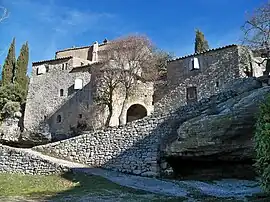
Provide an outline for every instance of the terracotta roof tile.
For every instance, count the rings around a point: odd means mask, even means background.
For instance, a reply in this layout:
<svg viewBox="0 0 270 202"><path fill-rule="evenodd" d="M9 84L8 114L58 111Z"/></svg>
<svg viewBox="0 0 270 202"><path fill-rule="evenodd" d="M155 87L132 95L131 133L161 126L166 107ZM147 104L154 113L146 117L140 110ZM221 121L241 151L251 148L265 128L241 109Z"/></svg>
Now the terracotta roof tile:
<svg viewBox="0 0 270 202"><path fill-rule="evenodd" d="M171 62L184 59L190 57L199 55L210 52L215 51L217 51L223 49L230 48L238 45L234 44L230 44L232 45L229 45L217 48L214 48L203 52L197 53L192 54L181 57L171 60L167 61L170 62Z"/></svg>
<svg viewBox="0 0 270 202"><path fill-rule="evenodd" d="M72 56L68 56L68 57L57 58L55 59L45 60L34 62L33 61L32 65L42 64L43 63L55 61L60 60L69 59L74 58Z"/></svg>

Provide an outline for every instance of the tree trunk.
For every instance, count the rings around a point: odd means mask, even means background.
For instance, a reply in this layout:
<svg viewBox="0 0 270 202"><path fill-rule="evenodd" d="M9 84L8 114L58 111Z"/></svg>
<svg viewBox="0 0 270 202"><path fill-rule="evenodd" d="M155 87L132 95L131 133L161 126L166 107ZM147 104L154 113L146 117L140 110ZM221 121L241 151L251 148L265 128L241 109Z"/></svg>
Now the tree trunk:
<svg viewBox="0 0 270 202"><path fill-rule="evenodd" d="M270 69L270 58L268 58L266 62L266 69L267 75L269 75Z"/></svg>
<svg viewBox="0 0 270 202"><path fill-rule="evenodd" d="M127 98L128 100L128 95L127 90L125 94L125 99L124 99L122 107L121 112L119 116L119 125L123 125L124 123L125 122L121 120L121 119L124 114L124 108L126 104Z"/></svg>
<svg viewBox="0 0 270 202"><path fill-rule="evenodd" d="M107 118L105 123L105 127L109 127L111 118L112 116L113 111L112 108L112 104L111 104L109 105L108 106L109 110L109 114Z"/></svg>

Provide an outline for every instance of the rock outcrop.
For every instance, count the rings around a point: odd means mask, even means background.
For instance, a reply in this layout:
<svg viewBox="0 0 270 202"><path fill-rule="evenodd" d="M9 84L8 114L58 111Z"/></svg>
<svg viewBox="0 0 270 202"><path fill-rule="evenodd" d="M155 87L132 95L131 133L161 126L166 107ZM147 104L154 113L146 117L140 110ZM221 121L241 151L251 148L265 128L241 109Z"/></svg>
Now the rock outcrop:
<svg viewBox="0 0 270 202"><path fill-rule="evenodd" d="M215 105L215 104L205 110L198 116L181 123L177 131L177 139L168 144L163 151L166 158L171 158L170 162L174 168L173 161L178 161L178 164L186 164L192 161L193 165L199 165L193 162L199 162L203 164L207 162L213 162L211 163L221 162L222 166L229 164L244 162L249 162L250 166L255 155L253 138L256 120L256 116L258 112L260 103L264 101L270 92L270 86L263 87L255 89L249 89L249 86L242 86L246 89L240 91L239 95L224 102ZM176 169L182 169L178 165Z"/></svg>
<svg viewBox="0 0 270 202"><path fill-rule="evenodd" d="M2 123L0 127L0 143L12 146L21 147L30 147L51 142L51 133L49 132L49 128L47 124L40 125L39 129L34 132L26 131L27 130L22 131L22 129L20 126L21 120L20 120L22 116L20 112L15 112L13 117L6 118Z"/></svg>

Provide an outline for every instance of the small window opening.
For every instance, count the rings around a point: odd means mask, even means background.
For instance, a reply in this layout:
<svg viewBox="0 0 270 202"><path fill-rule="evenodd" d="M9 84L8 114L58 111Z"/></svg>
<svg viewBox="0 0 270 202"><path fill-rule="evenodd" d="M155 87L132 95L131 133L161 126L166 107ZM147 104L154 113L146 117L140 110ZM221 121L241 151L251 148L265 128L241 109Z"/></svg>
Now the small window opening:
<svg viewBox="0 0 270 202"><path fill-rule="evenodd" d="M68 63L65 63L65 67L67 70L68 64Z"/></svg>
<svg viewBox="0 0 270 202"><path fill-rule="evenodd" d="M83 64L85 63L81 62L81 66L85 65Z"/></svg>
<svg viewBox="0 0 270 202"><path fill-rule="evenodd" d="M62 64L62 70L64 70L64 64Z"/></svg>
<svg viewBox="0 0 270 202"><path fill-rule="evenodd" d="M79 114L79 118L81 119L82 118L82 114Z"/></svg>
<svg viewBox="0 0 270 202"><path fill-rule="evenodd" d="M57 123L61 123L62 119L61 121L61 115L58 115L57 118Z"/></svg>
<svg viewBox="0 0 270 202"><path fill-rule="evenodd" d="M216 81L216 87L219 87L219 81Z"/></svg>
<svg viewBox="0 0 270 202"><path fill-rule="evenodd" d="M63 96L64 92L64 90L62 89L60 89L60 96Z"/></svg>
<svg viewBox="0 0 270 202"><path fill-rule="evenodd" d="M49 72L49 66L46 66L46 72Z"/></svg>
<svg viewBox="0 0 270 202"><path fill-rule="evenodd" d="M195 87L191 87L187 88L187 95L186 93L187 102L190 103L196 101L197 101L197 88Z"/></svg>

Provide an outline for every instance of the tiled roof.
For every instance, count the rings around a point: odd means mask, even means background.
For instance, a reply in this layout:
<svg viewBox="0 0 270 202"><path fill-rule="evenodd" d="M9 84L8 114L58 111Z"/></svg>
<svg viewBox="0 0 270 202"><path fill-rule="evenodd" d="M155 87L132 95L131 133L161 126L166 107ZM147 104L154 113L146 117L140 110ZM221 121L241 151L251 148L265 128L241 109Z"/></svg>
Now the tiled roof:
<svg viewBox="0 0 270 202"><path fill-rule="evenodd" d="M71 50L75 50L80 49L88 48L92 47L92 45L90 46L85 46L79 47L67 48L62 50L56 51L56 53L63 52Z"/></svg>
<svg viewBox="0 0 270 202"><path fill-rule="evenodd" d="M55 61L67 59L71 59L73 57L71 56L67 56L69 57L64 57L55 59L45 60L34 62L31 64L33 65L45 63Z"/></svg>
<svg viewBox="0 0 270 202"><path fill-rule="evenodd" d="M81 66L73 67L71 71L70 70L70 74L72 72L77 72L85 69L97 64L103 64L100 62L96 62L94 63L88 64Z"/></svg>
<svg viewBox="0 0 270 202"><path fill-rule="evenodd" d="M229 45L221 47L208 50L203 52L197 53L192 54L181 57L171 60L167 61L170 62L171 62L183 59L190 57L196 56L199 55L210 52L217 51L223 49L229 48L237 46L236 44L233 44Z"/></svg>

